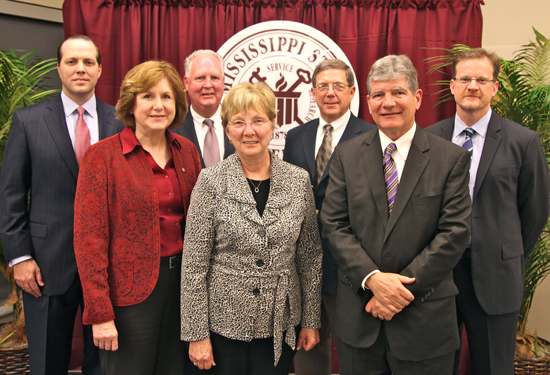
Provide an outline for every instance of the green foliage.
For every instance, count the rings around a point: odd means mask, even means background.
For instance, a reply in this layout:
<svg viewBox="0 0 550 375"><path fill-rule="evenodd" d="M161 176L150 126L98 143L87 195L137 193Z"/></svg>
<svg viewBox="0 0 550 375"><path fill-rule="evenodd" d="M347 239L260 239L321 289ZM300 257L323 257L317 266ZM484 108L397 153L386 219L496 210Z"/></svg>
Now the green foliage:
<svg viewBox="0 0 550 375"><path fill-rule="evenodd" d="M47 90L44 85L44 76L51 71L56 69L56 59L51 59L35 62L30 61L30 57L34 52L34 50L18 58L12 48L9 52L0 51L0 166L1 164L5 145L8 135L14 111L20 108L35 104L45 99L50 95L59 92L59 90Z"/></svg>
<svg viewBox="0 0 550 375"><path fill-rule="evenodd" d="M536 37L536 41L522 46L515 54L513 60L505 60L501 57L501 67L498 79L499 89L491 104L494 111L501 116L516 122L538 132L546 155L550 157L550 40L533 28ZM525 281L523 299L519 314L519 334L524 335L528 316L536 288L550 274L550 224L547 224L534 250L526 261L525 268ZM449 76L450 67L457 54L471 48L465 45L456 44L449 49L437 48L444 53L426 60L431 66L428 74L439 72ZM438 93L441 97L439 104L453 99L449 86L450 80L443 80L435 83L443 87Z"/></svg>

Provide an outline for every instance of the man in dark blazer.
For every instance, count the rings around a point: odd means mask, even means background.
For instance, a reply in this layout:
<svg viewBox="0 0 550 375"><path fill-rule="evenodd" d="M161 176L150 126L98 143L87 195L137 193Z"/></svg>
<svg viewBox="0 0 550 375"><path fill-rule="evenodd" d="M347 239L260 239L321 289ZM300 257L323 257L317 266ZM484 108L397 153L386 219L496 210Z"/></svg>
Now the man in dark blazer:
<svg viewBox="0 0 550 375"><path fill-rule="evenodd" d="M58 70L62 84L62 93L47 101L15 112L5 150L0 185L0 230L5 256L13 268L16 282L23 291L23 299L32 375L67 375L70 360L73 329L78 306L83 304L82 291L73 248L73 208L79 168L77 149L81 157L85 149L74 146L84 140L88 145L119 132L123 126L115 118L115 108L95 99L94 90L101 73L101 62L98 48L88 36L74 35L63 41L58 49ZM97 349L94 345L90 326L84 326L84 353L83 374L101 374Z"/></svg>
<svg viewBox="0 0 550 375"><path fill-rule="evenodd" d="M311 90L320 111L320 118L316 119L290 130L287 135L283 160L303 168L309 173L315 199L319 230L322 228L319 215L328 185L331 156L335 146L377 127L356 117L350 112L350 107L355 91L355 82L353 72L347 64L338 59L324 60L317 65L313 73L312 82L313 86ZM338 273L338 267L328 248L327 244L323 241L323 268L322 299L320 341L314 348L308 351L301 350L297 352L294 361L296 375L331 375L332 347L331 327L334 321ZM322 160L322 146L325 135L324 126L332 126L330 143L328 145L328 160Z"/></svg>
<svg viewBox="0 0 550 375"><path fill-rule="evenodd" d="M339 347L340 374L446 375L452 372L454 353L460 344L455 324L456 314L454 295L458 292L452 278L452 270L460 258L469 237L470 198L468 192L468 173L469 155L467 151L422 130L415 122L415 113L421 103L422 91L418 89L417 73L409 57L391 55L374 62L367 82L369 110L379 128L356 137L335 149L328 186L322 212L323 234L339 267L335 330L340 340Z"/></svg>
<svg viewBox="0 0 550 375"><path fill-rule="evenodd" d="M187 91L191 104L182 125L172 131L188 139L195 144L199 152L202 168L209 167L226 158L235 152L235 148L229 141L222 127L220 113L220 104L223 96L224 84L223 59L218 53L210 50L197 50L187 57L184 63L185 75L183 81ZM209 123L213 128L209 129Z"/></svg>
<svg viewBox="0 0 550 375"><path fill-rule="evenodd" d="M514 371L515 343L518 314L523 292L524 264L547 221L549 213L549 180L548 167L538 134L525 127L499 116L492 111L490 106L491 100L497 93L500 61L497 55L480 48L463 52L457 56L453 64L453 77L450 86L456 102L457 115L428 127L428 131L472 150L469 186L473 204L471 237L463 256L454 271L454 279L459 291L457 298L458 325L461 333L464 323L467 332L473 375L512 375ZM455 365L457 375L460 355L458 350Z"/></svg>

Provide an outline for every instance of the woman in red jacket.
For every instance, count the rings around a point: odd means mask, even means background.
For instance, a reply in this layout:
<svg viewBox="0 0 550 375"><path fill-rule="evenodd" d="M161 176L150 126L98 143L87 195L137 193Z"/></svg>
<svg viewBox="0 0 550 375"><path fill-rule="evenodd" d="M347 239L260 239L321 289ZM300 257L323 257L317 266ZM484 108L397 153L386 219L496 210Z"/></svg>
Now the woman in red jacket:
<svg viewBox="0 0 550 375"><path fill-rule="evenodd" d="M191 193L201 168L199 155L194 145L184 138L166 130L180 126L188 109L181 78L173 66L167 62L149 61L136 66L128 72L122 84L120 97L117 106L117 117L127 126L121 133L97 143L89 148L81 162L75 205L75 222L74 245L85 301L83 323L93 325L94 342L100 349L100 356L104 375L139 374L184 374L186 351L180 336L180 318L179 314L181 259L185 221Z"/></svg>

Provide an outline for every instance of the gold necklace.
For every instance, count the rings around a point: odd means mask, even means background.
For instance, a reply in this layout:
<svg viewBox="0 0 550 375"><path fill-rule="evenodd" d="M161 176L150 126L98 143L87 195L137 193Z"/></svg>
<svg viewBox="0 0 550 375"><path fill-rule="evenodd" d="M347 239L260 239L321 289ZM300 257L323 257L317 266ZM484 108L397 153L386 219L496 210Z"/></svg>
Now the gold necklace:
<svg viewBox="0 0 550 375"><path fill-rule="evenodd" d="M260 180L260 184L259 182L258 186L254 185L254 184L247 176L248 181L251 183L254 188L254 192L257 193L259 193L259 188L261 184L264 181Z"/></svg>

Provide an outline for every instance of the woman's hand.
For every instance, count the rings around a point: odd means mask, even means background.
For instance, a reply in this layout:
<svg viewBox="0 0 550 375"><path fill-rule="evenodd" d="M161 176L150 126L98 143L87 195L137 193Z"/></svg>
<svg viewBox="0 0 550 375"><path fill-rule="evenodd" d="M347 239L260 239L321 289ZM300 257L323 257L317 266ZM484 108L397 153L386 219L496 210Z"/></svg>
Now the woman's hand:
<svg viewBox="0 0 550 375"><path fill-rule="evenodd" d="M189 357L195 366L202 370L207 370L216 365L214 361L212 347L210 337L200 341L190 342L189 349Z"/></svg>
<svg viewBox="0 0 550 375"><path fill-rule="evenodd" d="M303 349L307 351L311 350L320 340L318 329L305 328L301 328L298 340L297 346L297 350Z"/></svg>
<svg viewBox="0 0 550 375"><path fill-rule="evenodd" d="M118 349L118 332L115 326L114 320L106 322L92 325L93 333L94 344L100 349L115 351Z"/></svg>

